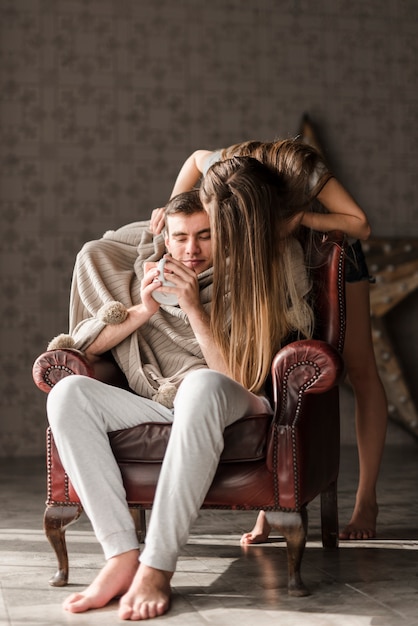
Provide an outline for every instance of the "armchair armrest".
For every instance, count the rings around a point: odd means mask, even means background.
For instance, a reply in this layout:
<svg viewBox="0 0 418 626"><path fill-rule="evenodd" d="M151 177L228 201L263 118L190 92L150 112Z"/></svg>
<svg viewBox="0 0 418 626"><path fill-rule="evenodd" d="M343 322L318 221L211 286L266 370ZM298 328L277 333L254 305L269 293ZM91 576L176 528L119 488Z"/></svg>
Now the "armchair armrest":
<svg viewBox="0 0 418 626"><path fill-rule="evenodd" d="M340 434L339 413L339 394L338 385L344 375L344 364L341 355L333 346L321 340L301 340L287 345L276 354L272 366L272 382L275 412L267 449L267 464L274 475L276 494L281 507L297 511L319 493L327 489L330 483L337 478L339 463L339 438Z"/></svg>
<svg viewBox="0 0 418 626"><path fill-rule="evenodd" d="M302 394L321 394L333 388L341 382L345 371L343 359L338 350L328 343L321 340L312 339L296 341L284 346L276 355L272 364L272 375L273 397L275 409L275 422L281 425L293 425L298 417Z"/></svg>
<svg viewBox="0 0 418 626"><path fill-rule="evenodd" d="M101 356L98 360L93 363L89 362L82 352L72 349L55 349L43 353L35 360L32 371L33 379L38 388L47 393L63 378L70 375L82 375L95 378L105 383L124 388L129 390L129 385L123 373L116 364L110 352Z"/></svg>

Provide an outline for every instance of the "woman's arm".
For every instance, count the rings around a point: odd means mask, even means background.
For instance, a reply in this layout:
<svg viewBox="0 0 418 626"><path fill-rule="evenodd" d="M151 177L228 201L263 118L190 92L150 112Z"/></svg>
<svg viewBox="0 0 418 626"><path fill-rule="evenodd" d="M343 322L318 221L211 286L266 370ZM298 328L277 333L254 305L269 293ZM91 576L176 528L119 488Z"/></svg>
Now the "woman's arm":
<svg viewBox="0 0 418 626"><path fill-rule="evenodd" d="M341 230L349 236L361 240L366 240L370 235L371 229L367 218L365 214L352 197L345 189L335 178L330 178L317 196L322 205L330 212L328 213L305 212L301 223L305 226L314 230L325 232L333 230Z"/></svg>
<svg viewBox="0 0 418 626"><path fill-rule="evenodd" d="M180 170L176 180L171 194L171 198L180 193L193 189L202 175L204 168L204 164L206 160L213 152L206 150L198 150L193 152L184 163Z"/></svg>
<svg viewBox="0 0 418 626"><path fill-rule="evenodd" d="M197 150L187 158L180 170L174 185L170 198L183 192L189 191L194 188L201 177L204 170L204 164L206 160L213 152L206 150ZM157 235L163 231L165 220L165 207L153 209L151 216L150 227L151 232Z"/></svg>

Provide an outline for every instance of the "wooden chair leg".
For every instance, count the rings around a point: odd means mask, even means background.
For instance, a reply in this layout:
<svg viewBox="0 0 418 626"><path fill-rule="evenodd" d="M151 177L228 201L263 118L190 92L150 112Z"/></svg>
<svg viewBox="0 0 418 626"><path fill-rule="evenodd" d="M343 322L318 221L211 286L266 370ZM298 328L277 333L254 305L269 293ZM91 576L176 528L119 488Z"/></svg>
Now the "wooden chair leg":
<svg viewBox="0 0 418 626"><path fill-rule="evenodd" d="M329 486L327 490L321 493L321 516L322 538L323 547L333 549L338 548L338 535L339 531L338 512L337 489L337 485L336 481Z"/></svg>
<svg viewBox="0 0 418 626"><path fill-rule="evenodd" d="M282 511L266 512L266 517L269 524L280 532L285 537L287 545L288 571L288 594L292 596L299 597L310 595L310 593L302 581L300 571L302 559L306 542L308 521L306 507L300 512L286 512Z"/></svg>
<svg viewBox="0 0 418 626"><path fill-rule="evenodd" d="M132 516L135 524L135 527L139 543L143 543L145 539L146 533L146 522L145 509L142 507L131 507L130 510Z"/></svg>
<svg viewBox="0 0 418 626"><path fill-rule="evenodd" d="M48 506L45 511L44 516L44 529L47 538L55 552L58 562L58 569L54 576L49 581L49 585L58 587L65 586L68 582L68 575L69 571L68 556L66 545L65 534L66 529L73 523L77 521L82 511L81 505L72 505L70 506Z"/></svg>

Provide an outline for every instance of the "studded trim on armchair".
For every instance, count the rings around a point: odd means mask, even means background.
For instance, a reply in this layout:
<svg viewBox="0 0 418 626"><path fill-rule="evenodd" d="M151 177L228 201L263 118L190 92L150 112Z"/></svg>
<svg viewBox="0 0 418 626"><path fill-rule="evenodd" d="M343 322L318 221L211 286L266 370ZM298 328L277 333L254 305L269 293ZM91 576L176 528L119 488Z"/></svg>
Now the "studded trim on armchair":
<svg viewBox="0 0 418 626"><path fill-rule="evenodd" d="M70 490L70 481L68 476L60 464L59 469L56 464L53 453L52 438L52 433L50 428L47 429L47 495L46 506L80 506L80 500L71 499ZM54 493L57 488L59 490L59 494ZM62 497L57 497L57 495L61 495Z"/></svg>

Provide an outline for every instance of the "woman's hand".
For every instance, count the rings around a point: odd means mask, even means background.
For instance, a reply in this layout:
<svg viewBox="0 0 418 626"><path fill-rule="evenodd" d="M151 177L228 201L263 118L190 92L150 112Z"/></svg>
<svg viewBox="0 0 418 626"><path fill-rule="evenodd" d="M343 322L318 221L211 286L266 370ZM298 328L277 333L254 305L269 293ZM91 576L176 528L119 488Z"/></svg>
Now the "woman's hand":
<svg viewBox="0 0 418 626"><path fill-rule="evenodd" d="M152 211L150 223L150 229L153 234L157 235L161 233L164 227L165 223L165 208L163 207L161 208L157 208Z"/></svg>
<svg viewBox="0 0 418 626"><path fill-rule="evenodd" d="M367 217L364 212L353 198L335 178L331 178L324 186L318 195L319 202L330 212L327 213L306 212L303 217L302 224L317 231L328 232L332 230L341 230L350 237L362 240L367 240L371 232L369 223Z"/></svg>

